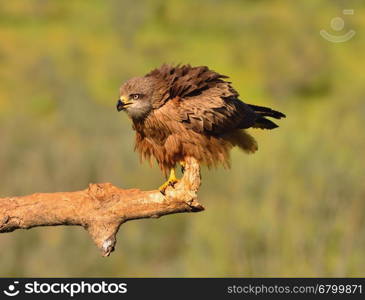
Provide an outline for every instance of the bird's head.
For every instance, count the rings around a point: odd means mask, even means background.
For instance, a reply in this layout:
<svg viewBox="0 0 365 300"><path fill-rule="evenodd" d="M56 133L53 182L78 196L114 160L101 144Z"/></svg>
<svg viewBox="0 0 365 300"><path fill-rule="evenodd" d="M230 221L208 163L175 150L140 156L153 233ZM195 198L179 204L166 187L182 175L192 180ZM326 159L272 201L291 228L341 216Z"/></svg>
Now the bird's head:
<svg viewBox="0 0 365 300"><path fill-rule="evenodd" d="M130 79L123 84L120 89L120 95L119 99L117 103L117 110L120 111L125 110L130 117L134 120L142 120L154 109L154 105L155 99L158 99L160 95L158 95L159 88L157 88L158 82L154 77L135 77Z"/></svg>

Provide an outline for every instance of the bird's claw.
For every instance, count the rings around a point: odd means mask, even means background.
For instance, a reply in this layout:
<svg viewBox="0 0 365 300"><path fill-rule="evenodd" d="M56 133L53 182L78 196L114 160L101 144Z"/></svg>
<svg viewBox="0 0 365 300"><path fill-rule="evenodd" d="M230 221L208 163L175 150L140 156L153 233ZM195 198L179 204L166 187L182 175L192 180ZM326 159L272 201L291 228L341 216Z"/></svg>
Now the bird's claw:
<svg viewBox="0 0 365 300"><path fill-rule="evenodd" d="M163 184L159 187L159 191L164 195L166 194L166 189L169 187L173 187L173 189L177 182L179 181L177 179L170 179L168 180Z"/></svg>
<svg viewBox="0 0 365 300"><path fill-rule="evenodd" d="M180 161L181 168L181 172L184 173L185 171L185 162L184 161Z"/></svg>

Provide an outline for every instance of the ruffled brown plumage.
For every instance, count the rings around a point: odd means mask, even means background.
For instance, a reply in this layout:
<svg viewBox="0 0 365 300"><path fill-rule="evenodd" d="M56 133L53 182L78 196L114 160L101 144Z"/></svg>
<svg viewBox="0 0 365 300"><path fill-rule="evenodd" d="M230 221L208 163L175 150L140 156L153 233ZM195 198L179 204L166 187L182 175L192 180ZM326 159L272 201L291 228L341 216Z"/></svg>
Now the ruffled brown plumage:
<svg viewBox="0 0 365 300"><path fill-rule="evenodd" d="M235 145L246 152L256 152L257 144L254 138L244 130L251 127L266 129L271 129L278 126L266 117L281 118L286 115L269 108L247 104L239 100L239 94L232 88L231 82L225 81L228 77L215 72L204 66L198 67L191 67L190 65L176 66L164 65L142 77L132 79L121 87L121 97L139 97L141 102L132 101L131 108L127 112L133 121L133 127L136 132L136 139L135 148L140 154L142 159L150 159L155 158L160 168L165 174L179 162L184 161L185 157L191 156L195 158L201 163L210 166L222 165L229 167L229 152Z"/></svg>

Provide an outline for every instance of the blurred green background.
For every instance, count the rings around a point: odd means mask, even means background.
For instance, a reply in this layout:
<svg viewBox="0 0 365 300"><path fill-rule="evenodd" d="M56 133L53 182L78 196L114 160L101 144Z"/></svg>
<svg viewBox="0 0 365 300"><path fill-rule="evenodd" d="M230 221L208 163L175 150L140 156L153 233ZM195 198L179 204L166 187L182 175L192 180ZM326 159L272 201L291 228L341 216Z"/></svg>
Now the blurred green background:
<svg viewBox="0 0 365 300"><path fill-rule="evenodd" d="M38 228L0 235L0 276L365 276L365 162L364 158L365 94L365 5L363 1L306 0L298 1L172 0L119 1L13 0L0 3L0 196L22 195L37 192L68 191L83 189L91 182L110 182L124 188L156 189L164 180L158 168L139 163L137 154L133 152L134 134L126 115L116 112L115 105L120 84L131 76L141 75L165 62L209 66L216 71L229 75L244 102L270 106L286 113L288 118L279 122L280 128L271 132L252 130L259 143L259 150L254 156L232 151L232 170L203 170L203 184L199 198L208 210L201 213L173 215L156 220L144 220L129 222L120 228L116 251L108 258L102 258L83 228L73 227ZM320 36L321 28L338 37L352 29L357 32L355 37L344 43L331 43ZM338 32L330 28L333 17L342 17L346 26ZM354 8L355 15L343 15L342 10Z"/></svg>

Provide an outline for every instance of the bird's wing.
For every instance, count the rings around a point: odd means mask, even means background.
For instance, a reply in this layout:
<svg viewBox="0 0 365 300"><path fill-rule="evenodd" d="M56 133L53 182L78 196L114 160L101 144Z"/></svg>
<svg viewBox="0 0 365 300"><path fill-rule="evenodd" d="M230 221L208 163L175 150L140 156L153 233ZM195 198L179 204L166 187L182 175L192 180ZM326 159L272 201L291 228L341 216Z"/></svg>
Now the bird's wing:
<svg viewBox="0 0 365 300"><path fill-rule="evenodd" d="M249 106L234 97L223 97L224 87L218 85L203 92L200 95L181 99L179 107L179 113L180 121L188 128L200 133L215 135L223 134L232 130L240 128L247 128L252 126L255 122L257 116Z"/></svg>
<svg viewBox="0 0 365 300"><path fill-rule="evenodd" d="M193 67L189 65L177 66L164 65L159 68L152 71L145 76L152 76L166 83L168 90L169 98L157 103L156 107L161 107L167 102L175 99L179 99L178 112L178 121L182 122L187 127L199 133L212 134L221 134L237 128L247 128L253 125L257 116L249 106L238 100L239 94L233 88L228 81L225 80L227 76L218 73L205 66Z"/></svg>

